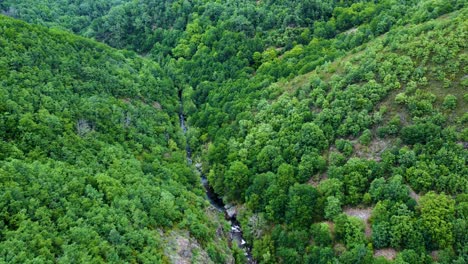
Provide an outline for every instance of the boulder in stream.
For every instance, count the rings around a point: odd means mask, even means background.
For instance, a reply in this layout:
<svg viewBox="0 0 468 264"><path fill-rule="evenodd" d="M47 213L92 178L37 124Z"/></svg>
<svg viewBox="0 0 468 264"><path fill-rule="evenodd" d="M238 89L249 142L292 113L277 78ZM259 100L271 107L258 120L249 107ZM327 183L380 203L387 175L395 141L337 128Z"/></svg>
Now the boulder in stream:
<svg viewBox="0 0 468 264"><path fill-rule="evenodd" d="M236 217L236 216L238 212L237 207L233 205L229 204L226 204L225 207L226 215L228 219L232 219L232 218Z"/></svg>

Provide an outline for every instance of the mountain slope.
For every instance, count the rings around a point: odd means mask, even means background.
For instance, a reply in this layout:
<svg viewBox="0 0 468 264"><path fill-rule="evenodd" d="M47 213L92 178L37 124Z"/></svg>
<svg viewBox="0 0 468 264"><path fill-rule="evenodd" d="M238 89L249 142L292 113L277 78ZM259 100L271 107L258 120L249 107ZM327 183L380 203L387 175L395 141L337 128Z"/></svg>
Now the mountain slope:
<svg viewBox="0 0 468 264"><path fill-rule="evenodd" d="M229 97L221 110L215 107L199 115L208 126L208 133L215 131L214 141L204 144L206 161L210 166L209 179L216 191L224 195L227 200L245 204L243 226L258 226L250 231L254 255L259 262L298 263L325 263L337 260L343 263L356 263L361 255L363 263L372 263L373 250L391 247L399 259L411 263L409 255L414 254L429 261L429 253L439 249L447 259L462 263L466 257L466 236L459 232L466 223L464 212L466 205L467 181L466 76L466 48L467 8L429 22L399 27L338 59L319 67L312 73L274 84L255 93L244 92L249 88L262 86L253 78L241 89L226 85L210 95L213 99ZM216 118L229 115L222 123ZM222 129L210 130L221 123ZM229 110L240 111L235 115Z"/></svg>
<svg viewBox="0 0 468 264"><path fill-rule="evenodd" d="M207 204L197 175L186 165L184 139L178 124L179 102L177 92L172 82L156 63L141 59L135 53L118 51L101 44L66 33L29 25L0 15L0 224L1 228L0 257L8 263L90 263L109 262L118 263L135 262L154 263L171 262L179 253L171 250L186 250L185 257L194 261L211 262L210 258L228 260L230 254L225 239L215 237L219 222L206 214ZM166 248L166 244L187 241L185 248Z"/></svg>
<svg viewBox="0 0 468 264"><path fill-rule="evenodd" d="M144 54L144 60L132 52L118 51L88 40L60 32L33 27L3 17L0 29L0 128L0 171L3 187L0 249L6 261L48 260L55 258L64 263L97 261L116 262L191 262L244 263L246 258L233 246L233 255L224 242L213 237L225 232L213 212L207 209L194 169L186 166L186 155L191 154L211 186L230 205L229 214L237 214L248 247L258 263L463 263L468 261L466 225L468 159L466 36L468 11L464 0L302 1L187 1L183 0L85 1L6 1L0 7L8 15L52 27L62 27L120 48L128 48ZM190 124L186 137L178 127L178 114ZM9 248L32 249L9 252Z"/></svg>

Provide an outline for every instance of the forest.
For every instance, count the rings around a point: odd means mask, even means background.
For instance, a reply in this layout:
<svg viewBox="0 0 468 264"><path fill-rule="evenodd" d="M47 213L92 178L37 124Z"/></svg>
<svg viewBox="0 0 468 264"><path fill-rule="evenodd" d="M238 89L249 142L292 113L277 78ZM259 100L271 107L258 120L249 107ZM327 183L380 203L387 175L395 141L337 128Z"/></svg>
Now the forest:
<svg viewBox="0 0 468 264"><path fill-rule="evenodd" d="M0 263L269 263L456 264L468 263L468 54L468 9L465 0L301 0L225 0L79 0L3 0L0 9ZM234 209L246 246L240 246L232 240L232 224L207 196L200 177L206 177L209 188L227 206Z"/></svg>

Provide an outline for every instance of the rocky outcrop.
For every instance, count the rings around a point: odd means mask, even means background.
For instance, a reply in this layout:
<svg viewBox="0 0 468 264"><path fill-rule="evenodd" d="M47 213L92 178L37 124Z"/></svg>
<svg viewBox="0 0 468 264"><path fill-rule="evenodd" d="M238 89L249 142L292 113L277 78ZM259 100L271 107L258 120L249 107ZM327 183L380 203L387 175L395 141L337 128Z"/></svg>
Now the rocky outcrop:
<svg viewBox="0 0 468 264"><path fill-rule="evenodd" d="M189 231L179 231L173 230L168 233L164 234L164 238L166 246L164 253L170 260L171 263L180 264L203 263L213 263L209 257L207 253L201 246L196 239L190 236Z"/></svg>
<svg viewBox="0 0 468 264"><path fill-rule="evenodd" d="M238 212L238 211L237 207L231 204L226 204L225 207L226 217L229 219L235 218L237 216Z"/></svg>

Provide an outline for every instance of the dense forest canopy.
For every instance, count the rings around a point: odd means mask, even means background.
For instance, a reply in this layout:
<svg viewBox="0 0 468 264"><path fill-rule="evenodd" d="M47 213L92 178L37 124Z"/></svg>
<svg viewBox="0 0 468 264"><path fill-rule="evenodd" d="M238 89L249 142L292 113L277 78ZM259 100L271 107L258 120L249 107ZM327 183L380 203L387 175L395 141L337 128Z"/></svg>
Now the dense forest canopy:
<svg viewBox="0 0 468 264"><path fill-rule="evenodd" d="M114 50L102 44L66 33L47 30L4 17L0 17L1 112L0 125L1 224L2 228L0 250L3 261L10 263L48 263L54 260L60 263L121 262L137 262L150 263L167 262L164 233L174 229L188 230L204 249L210 249L211 255L228 255L227 245L216 238L217 218L210 220L204 211L206 206L197 177L185 163L183 136L177 126L177 91L172 82L157 63L139 58L133 53Z"/></svg>
<svg viewBox="0 0 468 264"><path fill-rule="evenodd" d="M182 257L196 263L252 263L229 238L227 222L207 203L195 164L206 176L213 191L234 207L255 262L263 263L468 263L468 150L468 85L467 50L468 10L464 0L303 1L121 0L76 1L6 0L0 3L0 90L0 263L178 263ZM185 134L178 124L186 116L189 128ZM191 153L194 164L186 163Z"/></svg>

